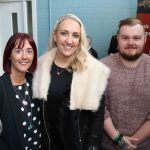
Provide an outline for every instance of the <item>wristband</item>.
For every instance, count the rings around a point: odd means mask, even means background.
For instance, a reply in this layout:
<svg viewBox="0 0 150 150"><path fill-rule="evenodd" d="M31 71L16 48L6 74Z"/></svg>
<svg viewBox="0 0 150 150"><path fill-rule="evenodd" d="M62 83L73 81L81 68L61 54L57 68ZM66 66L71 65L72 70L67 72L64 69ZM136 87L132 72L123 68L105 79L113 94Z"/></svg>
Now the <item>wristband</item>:
<svg viewBox="0 0 150 150"><path fill-rule="evenodd" d="M119 132L116 137L113 138L113 143L116 145L118 145L121 141L123 137L123 135Z"/></svg>
<svg viewBox="0 0 150 150"><path fill-rule="evenodd" d="M116 141L118 139L121 133L119 131L118 134L111 140Z"/></svg>

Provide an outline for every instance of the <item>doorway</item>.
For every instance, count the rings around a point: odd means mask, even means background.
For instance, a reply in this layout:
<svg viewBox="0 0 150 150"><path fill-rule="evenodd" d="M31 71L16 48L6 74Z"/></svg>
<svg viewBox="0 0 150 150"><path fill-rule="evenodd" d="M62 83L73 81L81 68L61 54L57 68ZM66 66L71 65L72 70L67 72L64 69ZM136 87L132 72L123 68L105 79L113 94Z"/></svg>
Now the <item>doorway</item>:
<svg viewBox="0 0 150 150"><path fill-rule="evenodd" d="M11 35L17 32L25 32L31 34L36 40L36 37L34 37L36 30L33 31L33 15L35 10L31 9L34 7L32 5L34 4L35 5L32 0L16 0L18 1L12 0L0 0L0 38L0 75L2 75L3 71L2 67L2 63L3 53L6 43Z"/></svg>

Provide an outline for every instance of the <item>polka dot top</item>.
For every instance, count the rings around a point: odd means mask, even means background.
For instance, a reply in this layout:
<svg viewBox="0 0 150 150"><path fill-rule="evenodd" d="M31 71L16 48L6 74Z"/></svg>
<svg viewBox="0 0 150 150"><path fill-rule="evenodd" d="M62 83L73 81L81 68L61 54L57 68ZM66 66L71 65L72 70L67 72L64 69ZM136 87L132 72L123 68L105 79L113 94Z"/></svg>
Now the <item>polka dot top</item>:
<svg viewBox="0 0 150 150"><path fill-rule="evenodd" d="M39 105L38 107L38 101L31 98L29 92L29 83L25 83L25 84L13 87L16 95L17 108L20 112L20 115L22 120L20 123L20 124L22 127L22 131L25 144L24 150L38 150L42 148L41 145L41 135L42 137L41 128L41 122L40 117L41 109Z"/></svg>

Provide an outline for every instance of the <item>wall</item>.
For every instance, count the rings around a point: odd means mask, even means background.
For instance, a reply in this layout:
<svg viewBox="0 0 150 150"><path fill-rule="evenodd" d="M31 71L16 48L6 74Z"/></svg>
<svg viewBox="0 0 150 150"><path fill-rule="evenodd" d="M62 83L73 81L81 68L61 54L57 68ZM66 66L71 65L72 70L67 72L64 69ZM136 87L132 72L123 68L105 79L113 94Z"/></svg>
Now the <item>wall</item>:
<svg viewBox="0 0 150 150"><path fill-rule="evenodd" d="M44 53L46 51L47 51L48 42L50 33L50 15L49 17L50 11L49 4L49 0L38 0L37 3L37 33L38 39L37 37L38 41L37 39L38 43L38 54L40 55Z"/></svg>
<svg viewBox="0 0 150 150"><path fill-rule="evenodd" d="M85 26L88 35L89 34L93 39L93 46L97 51L99 55L100 58L106 56L107 54L108 49L110 41L112 35L116 33L118 22L122 19L126 18L127 17L134 17L136 16L137 6L137 0L84 0L44 0L40 1L37 1L38 15L37 13L38 21L38 33L39 55L40 55L47 49L49 34L51 31L56 21L59 16L68 13L73 13L75 14L81 19Z"/></svg>

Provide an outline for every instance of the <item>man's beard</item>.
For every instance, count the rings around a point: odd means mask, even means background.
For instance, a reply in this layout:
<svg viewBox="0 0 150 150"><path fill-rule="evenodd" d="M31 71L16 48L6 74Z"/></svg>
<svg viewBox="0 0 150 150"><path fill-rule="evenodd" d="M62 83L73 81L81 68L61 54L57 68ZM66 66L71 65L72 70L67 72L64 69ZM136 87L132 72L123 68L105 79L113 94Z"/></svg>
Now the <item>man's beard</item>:
<svg viewBox="0 0 150 150"><path fill-rule="evenodd" d="M129 55L124 53L119 53L123 59L124 58L126 60L130 61L134 61L138 59L142 54L142 51L141 53L137 53L133 55Z"/></svg>
<svg viewBox="0 0 150 150"><path fill-rule="evenodd" d="M131 55L133 54L127 54L123 52L119 52L119 53L122 57L123 58L128 61L134 61L138 59L143 53L143 51L139 51L141 52L136 52L138 53ZM137 46L133 45L129 45L124 49L137 49Z"/></svg>

